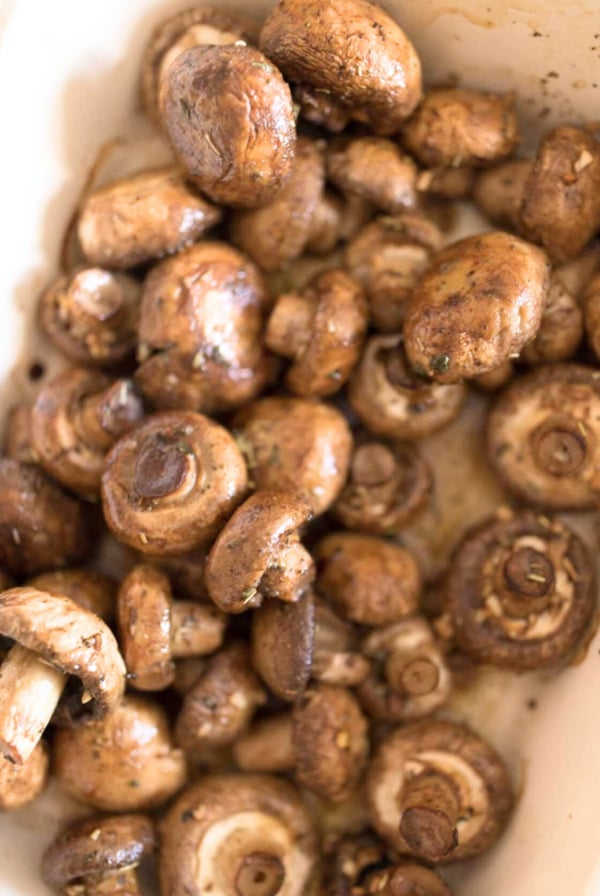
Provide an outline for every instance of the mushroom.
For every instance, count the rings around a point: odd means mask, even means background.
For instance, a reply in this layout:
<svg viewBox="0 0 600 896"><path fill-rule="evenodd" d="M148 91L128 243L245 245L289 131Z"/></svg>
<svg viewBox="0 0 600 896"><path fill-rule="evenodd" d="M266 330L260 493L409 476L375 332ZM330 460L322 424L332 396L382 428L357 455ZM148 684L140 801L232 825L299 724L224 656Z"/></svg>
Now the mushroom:
<svg viewBox="0 0 600 896"><path fill-rule="evenodd" d="M306 253L326 256L335 250L339 241L342 237L342 233L348 225L342 222L348 210L348 202L332 190L326 189L322 194L312 217L309 237L305 247Z"/></svg>
<svg viewBox="0 0 600 896"><path fill-rule="evenodd" d="M432 475L428 463L413 445L377 440L363 432L355 441L355 447L350 466L348 481L332 509L335 516L346 528L374 534L386 535L399 533L423 507L429 498L432 486Z"/></svg>
<svg viewBox="0 0 600 896"><path fill-rule="evenodd" d="M189 656L201 656L212 653L220 647L223 641L226 619L213 605L181 600L173 601L169 580L163 572L147 564L135 565L121 583L117 601L118 634L131 686L141 691L156 691L165 689L173 682L175 674L174 659Z"/></svg>
<svg viewBox="0 0 600 896"><path fill-rule="evenodd" d="M242 455L230 434L221 426L202 415L182 411L150 415L142 425L116 442L106 460L102 481L102 500L105 519L109 527L120 541L142 552L159 556L184 553L211 541L242 498L246 489L247 475Z"/></svg>
<svg viewBox="0 0 600 896"><path fill-rule="evenodd" d="M350 112L338 99L334 98L328 90L315 88L302 84L296 84L292 91L294 100L299 109L299 117L313 124L324 128L332 133L340 133L348 124L350 117Z"/></svg>
<svg viewBox="0 0 600 896"><path fill-rule="evenodd" d="M474 202L482 213L494 224L503 227L507 227L513 230L518 230L520 225L520 214L524 196L525 186L533 164L532 159L512 159L478 173L472 192Z"/></svg>
<svg viewBox="0 0 600 896"><path fill-rule="evenodd" d="M484 392L495 392L501 389L508 384L513 377L515 372L514 364L511 360L507 360L494 369L477 377L473 378L472 383ZM523 351L524 356L530 346L526 346Z"/></svg>
<svg viewBox="0 0 600 896"><path fill-rule="evenodd" d="M77 568L71 568L43 573L31 579L27 583L29 587L54 595L66 597L95 614L105 621L113 619L115 604L115 583L109 576L91 569Z"/></svg>
<svg viewBox="0 0 600 896"><path fill-rule="evenodd" d="M504 484L520 498L541 507L556 509L586 510L596 506L600 489L598 474L600 446L597 433L597 419L600 412L600 378L597 370L573 363L542 366L515 379L497 399L491 409L487 424L487 440L489 456L496 472Z"/></svg>
<svg viewBox="0 0 600 896"><path fill-rule="evenodd" d="M108 268L127 269L178 251L193 243L221 220L221 212L190 188L182 171L174 166L145 172L117 181L97 190L85 198L78 217L77 233L84 256L90 264Z"/></svg>
<svg viewBox="0 0 600 896"><path fill-rule="evenodd" d="M511 154L519 140L518 125L514 108L516 98L514 92L501 95L459 88L437 88L429 91L415 113L402 129L402 140L407 149L423 164L430 167L447 167L463 165L486 165Z"/></svg>
<svg viewBox="0 0 600 896"><path fill-rule="evenodd" d="M112 632L99 617L65 597L24 586L0 592L0 634L16 642L0 667L0 752L17 764L25 763L33 752L62 697L57 720L67 723L99 719L114 710L121 698L125 687L125 667Z"/></svg>
<svg viewBox="0 0 600 896"><path fill-rule="evenodd" d="M327 179L342 191L362 197L377 208L390 214L397 214L412 208L417 204L417 166L411 157L403 153L392 140L373 136L341 138L331 144L327 156Z"/></svg>
<svg viewBox="0 0 600 896"><path fill-rule="evenodd" d="M363 682L370 672L371 665L368 659L361 654L358 636L351 625L341 618L324 600L318 598L314 599L314 641L312 651L312 664L310 672L312 678L323 683L345 687L353 687Z"/></svg>
<svg viewBox="0 0 600 896"><path fill-rule="evenodd" d="M98 818L88 818L74 822L52 842L43 855L41 870L44 883L52 889L67 896L78 892L86 896L109 896L113 894L126 894L130 896L139 896L140 890L136 872L139 864L153 853L155 846L155 836L153 822L147 816L131 814Z"/></svg>
<svg viewBox="0 0 600 896"><path fill-rule="evenodd" d="M4 444L3 455L24 464L36 464L38 460L32 444L32 405L26 402L20 402L10 407L5 421Z"/></svg>
<svg viewBox="0 0 600 896"><path fill-rule="evenodd" d="M176 596L196 602L201 602L208 598L208 594L205 582L205 571L207 556L207 551L201 549L177 556L154 558L147 555L143 555L144 562L150 563L167 575Z"/></svg>
<svg viewBox="0 0 600 896"><path fill-rule="evenodd" d="M378 6L366 0L336 0L325 5L318 0L280 0L265 21L260 36L260 48L281 70L287 79L328 94L334 102L340 102L352 119L367 124L373 132L384 136L394 134L415 108L421 97L421 67L416 51L397 23Z"/></svg>
<svg viewBox="0 0 600 896"><path fill-rule="evenodd" d="M336 838L331 846L325 848L326 861L322 891L323 896L352 896L378 892L374 889L370 891L363 886L370 872L387 864L385 847L380 839L370 832L362 832L357 834ZM403 896L402 890L394 896Z"/></svg>
<svg viewBox="0 0 600 896"><path fill-rule="evenodd" d="M488 744L464 725L438 720L427 720L408 724L395 730L383 740L370 764L367 777L367 789L372 825L392 849L402 855L412 855L425 861L438 864L465 859L482 853L498 839L508 820L513 804L510 780L501 758Z"/></svg>
<svg viewBox="0 0 600 896"><path fill-rule="evenodd" d="M376 435L411 441L428 435L444 427L458 416L466 397L466 389L463 383L441 383L425 379L416 373L408 364L401 334L372 336L368 341L361 360L350 381L348 395L351 406L367 429Z"/></svg>
<svg viewBox="0 0 600 896"><path fill-rule="evenodd" d="M245 45L197 46L182 52L166 71L160 85L159 104L161 121L178 159L192 182L214 202L241 207L257 207L272 200L291 174L296 140L295 117L290 89L275 65L260 52Z"/></svg>
<svg viewBox="0 0 600 896"><path fill-rule="evenodd" d="M365 877L364 884L366 893L376 893L380 896L453 896L447 884L434 870L419 864L412 863L398 863L379 870L374 871Z"/></svg>
<svg viewBox="0 0 600 896"><path fill-rule="evenodd" d="M585 331L588 342L593 351L596 358L600 358L600 273L593 276L587 283L583 292L581 303L583 308Z"/></svg>
<svg viewBox="0 0 600 896"><path fill-rule="evenodd" d="M243 771L281 773L293 772L296 761L292 736L293 728L291 712L287 711L266 717L254 722L251 727L242 733L233 746L233 755L238 768Z"/></svg>
<svg viewBox="0 0 600 896"><path fill-rule="evenodd" d="M371 718L388 722L398 722L417 719L431 714L447 700L451 686L451 676L440 647L436 642L433 632L424 618L413 617L376 630L365 638L362 645L362 654L372 662L372 673L358 688L358 697L363 708Z"/></svg>
<svg viewBox="0 0 600 896"><path fill-rule="evenodd" d="M437 254L428 270L415 286L406 311L404 334L407 358L416 370L443 383L451 383L488 372L515 355L536 335L540 325L549 287L549 265L545 253L531 244L509 234L498 231L480 234L458 241Z"/></svg>
<svg viewBox="0 0 600 896"><path fill-rule="evenodd" d="M379 332L394 333L401 328L411 291L430 263L433 254L441 248L443 236L440 230L433 221L415 214L380 217L368 224L355 236L345 249L345 265L349 272L361 282L367 294L372 324Z"/></svg>
<svg viewBox="0 0 600 896"><path fill-rule="evenodd" d="M246 500L231 517L218 536L209 554L206 570L206 583L210 597L218 607L228 613L237 614L260 606L264 598L273 598L287 602L298 601L311 586L314 576L314 565L310 555L301 543L299 530L311 517L310 509L305 501L295 493L259 491Z"/></svg>
<svg viewBox="0 0 600 896"><path fill-rule="evenodd" d="M161 891L176 896L201 896L209 892L239 896L302 896L311 890L311 882L316 873L318 845L311 817L294 788L285 782L266 775L222 774L203 777L184 792L172 806L161 825L162 836L159 866Z"/></svg>
<svg viewBox="0 0 600 896"><path fill-rule="evenodd" d="M234 432L245 457L251 479L259 490L297 491L303 494L310 505L314 515L322 514L334 503L345 482L352 448L352 436L345 418L335 407L319 402L287 397L272 397L258 400L237 414L234 420Z"/></svg>
<svg viewBox="0 0 600 896"><path fill-rule="evenodd" d="M127 275L94 267L89 267L58 277L43 292L39 301L38 310L39 321L44 331L60 351L72 362L94 366L113 366L133 355L136 342L141 287L138 281Z"/></svg>
<svg viewBox="0 0 600 896"><path fill-rule="evenodd" d="M446 200L458 200L467 198L470 194L476 181L476 169L469 164L450 167L432 168L423 170L418 176L416 186L418 192L437 199Z"/></svg>
<svg viewBox="0 0 600 896"><path fill-rule="evenodd" d="M176 661L174 665L175 669L174 676L171 686L176 693L183 697L192 689L206 669L207 662L205 658L201 657L187 657Z"/></svg>
<svg viewBox="0 0 600 896"><path fill-rule="evenodd" d="M336 393L348 379L361 354L368 323L368 312L364 294L358 281L341 270L332 269L317 275L300 292L279 296L269 319L265 335L265 343L270 350L291 360L286 377L286 384L292 393L305 397L325 397Z"/></svg>
<svg viewBox="0 0 600 896"><path fill-rule="evenodd" d="M251 641L251 655L254 668L273 693L284 700L293 702L305 691L311 672L313 646L315 638L315 613L312 593L307 593L294 603L286 603L280 600L267 602L254 611L252 618Z"/></svg>
<svg viewBox="0 0 600 896"><path fill-rule="evenodd" d="M0 811L12 811L20 808L35 799L43 790L47 782L48 764L48 752L43 742L38 742L28 759L18 766L6 757L0 757Z"/></svg>
<svg viewBox="0 0 600 896"><path fill-rule="evenodd" d="M72 367L61 372L42 387L33 406L31 420L32 446L41 466L62 485L90 500L97 499L106 454L116 440L136 427L143 420L144 410L140 394L132 381L124 378L112 381L101 373L81 367Z"/></svg>
<svg viewBox="0 0 600 896"><path fill-rule="evenodd" d="M446 604L452 618L456 641L461 649L478 661L521 671L562 666L585 636L593 621L596 599L595 566L584 544L577 535L562 523L527 511L489 519L468 533L459 547L451 564L445 588Z"/></svg>
<svg viewBox="0 0 600 896"><path fill-rule="evenodd" d="M388 625L416 612L420 595L421 579L417 565L411 554L400 546L377 537L345 532L328 534L317 543L314 554L317 567L316 591L333 605L343 617L357 623L376 626Z"/></svg>
<svg viewBox="0 0 600 896"><path fill-rule="evenodd" d="M583 314L576 297L567 289L558 274L552 274L547 301L543 311L540 326L534 339L524 347L521 353L521 360L531 364L566 361L575 354L582 340L583 334Z"/></svg>

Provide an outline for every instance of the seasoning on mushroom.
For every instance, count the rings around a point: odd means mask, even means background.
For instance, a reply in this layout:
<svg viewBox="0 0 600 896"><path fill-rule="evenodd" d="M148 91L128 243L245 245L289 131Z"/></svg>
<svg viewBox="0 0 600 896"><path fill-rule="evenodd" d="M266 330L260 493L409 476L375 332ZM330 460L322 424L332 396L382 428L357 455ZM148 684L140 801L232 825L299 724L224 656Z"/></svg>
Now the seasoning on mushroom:
<svg viewBox="0 0 600 896"><path fill-rule="evenodd" d="M529 364L534 364L565 361L570 359L576 352L582 340L583 332L583 314L576 296L569 291L562 281L560 275L555 273L551 277L547 301L543 311L539 329L534 339L524 347L520 355L521 359Z"/></svg>
<svg viewBox="0 0 600 896"><path fill-rule="evenodd" d="M490 221L496 225L518 231L520 226L520 216L525 190L525 186L533 164L531 159L513 159L479 172L473 188L473 199L478 208Z"/></svg>
<svg viewBox="0 0 600 896"><path fill-rule="evenodd" d="M346 687L353 687L364 681L371 669L370 661L361 653L358 635L353 626L341 618L328 603L321 599L315 597L314 606L314 639L310 674L313 679L324 683Z"/></svg>
<svg viewBox="0 0 600 896"><path fill-rule="evenodd" d="M109 576L91 569L79 568L72 568L42 573L31 579L27 583L29 587L55 595L66 597L95 614L105 621L110 621L114 615L115 603L115 582Z"/></svg>
<svg viewBox="0 0 600 896"><path fill-rule="evenodd" d="M39 741L28 759L21 764L16 764L5 757L0 757L0 811L12 811L18 809L34 800L43 790L46 784L48 775L48 752L44 743Z"/></svg>
<svg viewBox="0 0 600 896"><path fill-rule="evenodd" d="M377 208L390 214L397 214L413 208L417 203L417 166L411 157L403 153L394 141L379 137L366 137L341 138L330 145L327 155L327 179L342 191L362 197Z"/></svg>
<svg viewBox="0 0 600 896"><path fill-rule="evenodd" d="M310 678L315 634L314 601L311 593L307 593L294 603L270 600L264 603L252 614L251 649L253 667L275 695L286 701L295 701L304 691Z"/></svg>

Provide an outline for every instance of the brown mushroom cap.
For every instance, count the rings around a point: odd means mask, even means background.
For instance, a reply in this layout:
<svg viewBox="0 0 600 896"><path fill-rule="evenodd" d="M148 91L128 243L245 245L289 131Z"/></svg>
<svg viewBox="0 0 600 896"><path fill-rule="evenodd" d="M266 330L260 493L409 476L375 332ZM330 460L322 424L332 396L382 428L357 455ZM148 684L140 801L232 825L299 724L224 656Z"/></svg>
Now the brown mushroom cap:
<svg viewBox="0 0 600 896"><path fill-rule="evenodd" d="M316 598L314 602L314 639L311 672L311 678L328 684L344 687L354 687L366 679L372 664L361 654L358 636L353 627L339 616L324 600Z"/></svg>
<svg viewBox="0 0 600 896"><path fill-rule="evenodd" d="M301 497L294 493L260 491L252 496L234 513L217 538L209 555L206 571L206 581L210 598L225 612L237 614L260 606L264 598L277 598L283 601L298 601L310 586L314 577L314 567L311 557L300 542L299 530L311 517L310 509Z"/></svg>
<svg viewBox="0 0 600 896"><path fill-rule="evenodd" d="M291 174L296 138L295 121L291 92L279 71L261 52L244 45L194 47L181 53L169 68L161 82L159 100L161 120L177 157L192 181L213 201L239 207L254 207L268 203L277 193Z"/></svg>
<svg viewBox="0 0 600 896"><path fill-rule="evenodd" d="M417 167L412 158L404 154L394 142L385 138L365 136L335 141L330 147L327 156L327 179L342 191L360 196L376 207L390 214L396 214L414 207L417 202L416 184L417 180Z"/></svg>
<svg viewBox="0 0 600 896"><path fill-rule="evenodd" d="M496 368L475 378L471 381L476 387L484 392L496 392L508 384L515 374L515 368L512 360L508 360ZM523 355L528 351L529 345L523 351Z"/></svg>
<svg viewBox="0 0 600 896"><path fill-rule="evenodd" d="M597 371L583 365L561 364L543 366L515 379L494 403L488 419L487 438L489 455L495 470L507 487L521 498L538 506L554 509L587 509L596 506L600 485L598 475L600 436L597 421L600 411L600 379Z"/></svg>
<svg viewBox="0 0 600 896"><path fill-rule="evenodd" d="M376 893L380 896L452 896L450 889L443 879L434 870L415 863L401 863L370 873L365 879L366 892Z"/></svg>
<svg viewBox="0 0 600 896"><path fill-rule="evenodd" d="M473 198L480 211L493 223L499 226L517 230L519 226L521 208L523 201L525 185L532 167L532 161L528 159L513 159L478 173L473 189Z"/></svg>
<svg viewBox="0 0 600 896"><path fill-rule="evenodd" d="M28 586L37 590L68 598L106 621L111 619L114 613L115 603L115 581L108 576L94 570L79 568L72 568L43 573L28 581Z"/></svg>
<svg viewBox="0 0 600 896"><path fill-rule="evenodd" d="M591 278L586 285L581 300L584 316L585 329L587 340L597 358L600 358L600 272Z"/></svg>
<svg viewBox="0 0 600 896"><path fill-rule="evenodd" d="M368 341L361 360L350 381L348 395L352 407L367 429L375 434L397 439L414 440L430 434L442 428L458 416L466 397L466 389L463 383L439 383L420 377L410 366L406 358L401 334L381 336L373 336Z"/></svg>
<svg viewBox="0 0 600 896"><path fill-rule="evenodd" d="M128 678L133 687L139 690L152 691L165 689L173 682L175 672L171 649L172 625L171 609L172 601L171 587L167 576L157 569L147 565L136 565L121 582L118 595L118 619L119 639L128 673Z"/></svg>
<svg viewBox="0 0 600 896"><path fill-rule="evenodd" d="M407 357L415 369L444 383L450 383L495 369L505 360L518 353L537 334L549 289L549 266L546 254L533 245L503 232L491 232L469 237L453 244L440 252L415 287L407 308L404 329Z"/></svg>
<svg viewBox="0 0 600 896"><path fill-rule="evenodd" d="M518 670L553 668L562 665L585 635L592 621L596 602L594 565L584 544L578 536L563 524L528 512L521 512L507 519L491 518L466 535L451 564L445 590L447 607L452 616L456 641L464 651L479 661Z"/></svg>
<svg viewBox="0 0 600 896"><path fill-rule="evenodd" d="M18 809L35 799L42 791L46 784L48 769L48 753L45 745L40 741L30 756L23 764L17 765L4 757L0 757L0 811L10 811Z"/></svg>
<svg viewBox="0 0 600 896"><path fill-rule="evenodd" d="M400 27L378 6L366 0L334 0L325 6L318 0L280 0L265 21L260 36L260 48L280 67L287 79L330 93L334 100L340 100L353 118L367 124L377 134L388 135L394 133L415 108L421 96L421 67L416 51Z"/></svg>
<svg viewBox="0 0 600 896"><path fill-rule="evenodd" d="M440 720L427 720L406 725L392 732L380 745L370 765L367 778L367 789L372 825L393 849L403 854L411 854L435 863L444 863L478 855L495 842L505 826L513 805L511 786L506 768L497 753L485 742L465 726Z"/></svg>
<svg viewBox="0 0 600 896"><path fill-rule="evenodd" d="M257 489L301 492L310 503L313 514L319 515L329 508L341 490L346 478L352 445L352 436L345 418L338 410L327 404L297 398L275 397L258 400L237 414L234 421L238 442L245 456L251 478Z"/></svg>
<svg viewBox="0 0 600 896"><path fill-rule="evenodd" d="M404 548L380 538L344 532L328 534L317 544L314 555L317 566L316 591L330 601L342 616L355 622L377 626L390 624L412 614L417 610L422 580L415 560Z"/></svg>
<svg viewBox="0 0 600 896"><path fill-rule="evenodd" d="M164 555L183 553L210 541L243 497L247 479L243 457L233 439L225 429L202 415L186 412L172 412L152 415L135 431L121 438L108 455L102 480L102 500L106 522L120 541L145 553Z"/></svg>
<svg viewBox="0 0 600 896"><path fill-rule="evenodd" d="M288 701L293 701L304 692L311 672L313 645L315 636L314 603L312 594L308 593L294 603L285 603L281 601L268 601L253 612L252 619L252 664L262 679L276 696Z"/></svg>
<svg viewBox="0 0 600 896"><path fill-rule="evenodd" d="M162 892L177 896L200 896L217 885L221 892L245 896L301 896L310 891L310 883L316 869L318 847L311 817L296 792L288 783L266 775L240 774L207 775L187 789L174 804L163 821L159 868Z"/></svg>
<svg viewBox="0 0 600 896"><path fill-rule="evenodd" d="M56 732L53 754L53 771L61 786L73 797L104 811L131 811L154 808L164 804L184 785L187 775L185 758L182 751L173 746L166 714L159 706L140 696L126 696L120 704L105 718L92 724Z"/></svg>
<svg viewBox="0 0 600 896"><path fill-rule="evenodd" d="M530 364L566 361L575 354L581 342L583 334L583 314L577 299L566 287L559 276L555 274L551 276L547 301L543 311L540 326L535 338L522 349L521 359Z"/></svg>

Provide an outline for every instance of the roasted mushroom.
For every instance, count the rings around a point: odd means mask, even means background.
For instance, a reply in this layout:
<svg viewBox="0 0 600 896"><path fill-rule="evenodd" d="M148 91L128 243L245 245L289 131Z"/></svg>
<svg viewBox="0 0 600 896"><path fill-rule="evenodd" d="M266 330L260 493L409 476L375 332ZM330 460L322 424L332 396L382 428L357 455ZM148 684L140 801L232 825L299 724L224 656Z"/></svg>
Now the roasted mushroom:
<svg viewBox="0 0 600 896"><path fill-rule="evenodd" d="M469 165L459 165L449 168L444 167L425 169L418 176L416 186L419 193L436 199L447 200L457 200L466 198L470 195L476 180L476 169ZM446 215L451 210L445 208Z"/></svg>
<svg viewBox="0 0 600 896"><path fill-rule="evenodd" d="M582 304L584 316L584 322L587 339L596 357L600 359L600 272L589 279L582 296Z"/></svg>
<svg viewBox="0 0 600 896"><path fill-rule="evenodd" d="M486 373L473 378L472 383L481 390L489 393L498 391L508 384L515 374L515 368L512 360L507 360L494 369ZM523 351L523 357L530 346L526 346Z"/></svg>
<svg viewBox="0 0 600 896"><path fill-rule="evenodd" d="M48 765L48 753L46 747L42 742L38 742L28 759L21 764L17 765L6 757L0 757L0 811L10 811L18 809L35 799L43 790L47 781Z"/></svg>
<svg viewBox="0 0 600 896"><path fill-rule="evenodd" d="M421 67L416 51L398 24L379 7L367 0L336 0L325 5L318 0L279 0L264 23L260 37L260 47L275 63L289 80L327 93L333 101L340 101L352 119L365 123L377 134L386 135L393 134L413 111L421 97Z"/></svg>
<svg viewBox="0 0 600 896"><path fill-rule="evenodd" d="M583 314L577 299L565 286L559 275L553 274L551 278L547 301L543 311L539 329L534 339L523 348L520 358L528 364L534 364L565 361L571 358L576 352L581 342L583 334Z"/></svg>
<svg viewBox="0 0 600 896"><path fill-rule="evenodd" d="M321 892L323 896L351 896L351 894L365 894L377 891L364 889L364 884L371 871L388 865L385 847L381 840L368 830L358 834L336 837L331 845L325 844L326 861L324 869L324 879ZM395 896L404 896L401 891Z"/></svg>
<svg viewBox="0 0 600 896"><path fill-rule="evenodd" d="M314 602L314 641L312 651L312 664L309 672L313 679L329 684L344 687L354 687L365 680L370 671L371 665L368 659L361 653L359 639L354 627L339 616L326 601L316 598Z"/></svg>
<svg viewBox="0 0 600 896"><path fill-rule="evenodd" d="M106 621L113 619L115 604L115 582L108 576L94 570L81 568L73 568L43 573L28 581L28 586L37 590L68 598Z"/></svg>
<svg viewBox="0 0 600 896"><path fill-rule="evenodd" d="M332 133L339 133L345 129L350 119L350 112L340 101L332 96L329 90L313 88L305 84L296 84L292 91L294 100L299 108L299 117L313 124L324 128Z"/></svg>
<svg viewBox="0 0 600 896"><path fill-rule="evenodd" d="M102 479L102 500L106 522L119 540L143 553L158 555L180 554L209 542L242 499L246 488L247 478L243 457L233 439L223 427L201 415L183 411L151 415L137 430L120 439L108 455Z"/></svg>
<svg viewBox="0 0 600 896"><path fill-rule="evenodd" d="M271 201L291 174L296 138L294 111L290 89L275 65L258 51L245 45L192 47L180 54L166 71L160 85L159 102L161 120L175 153L191 181L214 202L241 207L256 207Z"/></svg>
<svg viewBox="0 0 600 896"><path fill-rule="evenodd" d="M242 733L233 746L233 753L236 764L243 771L278 773L288 773L294 770L296 759L292 737L293 729L291 712L287 711L266 717L254 722L251 727Z"/></svg>
<svg viewBox="0 0 600 896"><path fill-rule="evenodd" d="M380 896L452 896L450 889L443 879L434 870L415 863L402 863L389 866L366 875L364 879L365 892L370 893L376 893Z"/></svg>
<svg viewBox="0 0 600 896"><path fill-rule="evenodd" d="M592 621L596 602L594 565L584 544L577 535L561 522L527 511L488 520L466 535L451 564L445 589L446 603L452 618L456 641L462 649L476 660L521 671L561 666L585 636Z"/></svg>
<svg viewBox="0 0 600 896"><path fill-rule="evenodd" d="M32 442L32 405L27 402L19 402L9 409L5 422L3 455L24 464L36 464L38 460Z"/></svg>
<svg viewBox="0 0 600 896"><path fill-rule="evenodd" d="M446 863L480 854L496 841L507 823L513 804L510 780L502 760L490 746L465 726L441 720L427 720L406 725L392 732L380 745L370 765L367 778L367 790L373 827L395 851L434 863Z"/></svg>
<svg viewBox="0 0 600 896"><path fill-rule="evenodd" d="M286 701L294 701L304 692L311 673L315 632L315 615L313 595L308 593L292 604L281 601L268 601L253 612L251 636L252 664L262 679L275 695Z"/></svg>
<svg viewBox="0 0 600 896"><path fill-rule="evenodd" d="M364 136L335 141L330 147L327 156L327 176L329 181L344 192L359 196L377 208L390 214L397 214L413 208L417 202L417 166L411 157L404 154L394 142L385 138Z"/></svg>
<svg viewBox="0 0 600 896"><path fill-rule="evenodd" d="M404 334L407 358L416 370L443 383L450 383L493 370L506 360L518 354L525 344L534 338L540 325L549 287L549 265L545 252L518 238L499 231L469 237L451 245L437 254L430 267L415 286L406 311Z"/></svg>
<svg viewBox="0 0 600 896"><path fill-rule="evenodd" d="M495 225L509 228L513 230L518 230L520 225L520 216L525 190L525 186L533 164L531 159L514 159L502 163L487 170L481 171L478 175L473 188L473 198L480 211Z"/></svg>

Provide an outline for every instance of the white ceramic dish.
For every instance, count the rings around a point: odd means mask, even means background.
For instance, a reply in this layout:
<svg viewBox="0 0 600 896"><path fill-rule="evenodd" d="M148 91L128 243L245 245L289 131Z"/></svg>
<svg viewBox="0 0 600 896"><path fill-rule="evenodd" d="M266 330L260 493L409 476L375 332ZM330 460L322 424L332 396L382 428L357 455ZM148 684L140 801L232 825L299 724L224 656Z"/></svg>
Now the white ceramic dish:
<svg viewBox="0 0 600 896"><path fill-rule="evenodd" d="M3 250L0 268L0 407L28 388L26 372L33 355L31 332L32 311L37 293L54 270L61 235L98 147L109 138L125 132L137 100L136 85L141 49L153 24L170 11L190 3L149 0L103 0L102 4L73 0L0 0L0 105L2 126L0 235ZM546 682L490 674L483 677L472 691L457 700L457 707L505 753L524 788L516 815L504 839L491 854L448 875L457 885L457 896L563 896L598 896L600 892L600 841L597 804L600 793L600 718L596 709L600 684L600 640L596 637L583 663ZM457 77L467 85L501 89L512 87L519 91L521 112L528 136L556 121L597 117L600 88L600 7L598 1L498 0L390 0L385 5L395 13L420 50L429 82ZM0 817L0 896L44 896L37 872L38 857L60 819L81 810L61 800L52 788L34 808ZM462 455L480 421L475 407L469 428L449 439L456 456ZM597 532L593 520L584 522L592 548L597 549ZM269 0L249 0L258 16L270 5ZM532 712L527 703L535 694L538 707Z"/></svg>

